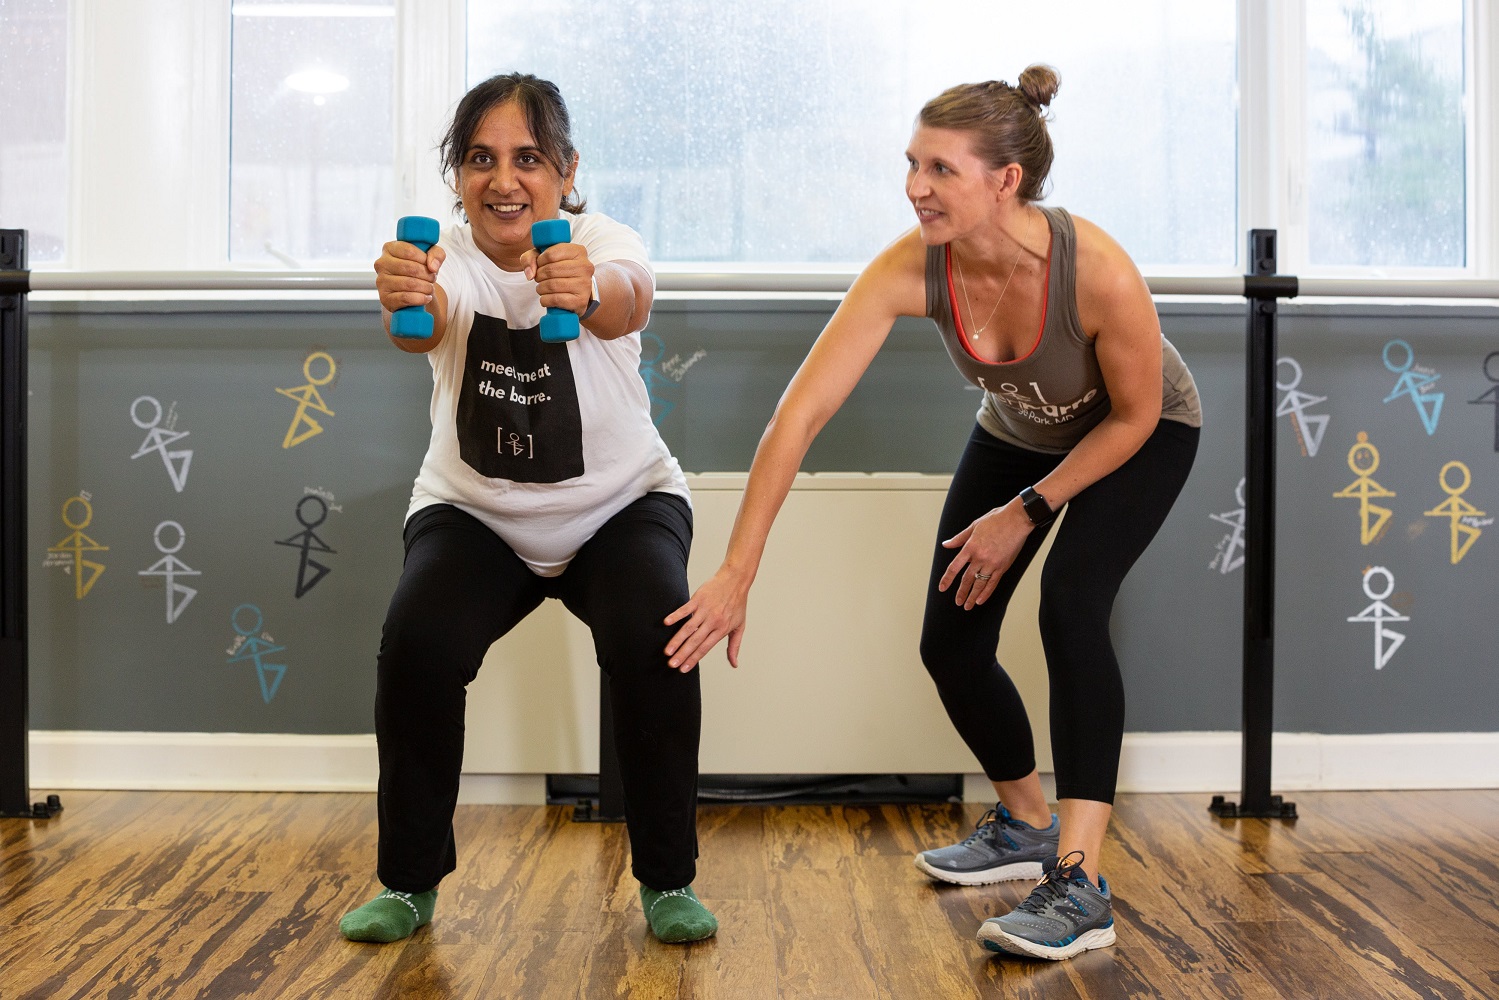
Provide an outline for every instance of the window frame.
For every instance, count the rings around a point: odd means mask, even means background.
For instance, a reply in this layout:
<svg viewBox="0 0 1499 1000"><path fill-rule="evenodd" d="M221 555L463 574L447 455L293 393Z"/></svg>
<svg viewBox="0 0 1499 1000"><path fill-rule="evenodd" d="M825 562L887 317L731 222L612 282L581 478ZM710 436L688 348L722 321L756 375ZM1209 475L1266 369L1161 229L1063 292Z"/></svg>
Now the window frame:
<svg viewBox="0 0 1499 1000"><path fill-rule="evenodd" d="M275 266L229 260L230 70L232 3L167 5L137 0L109 4L72 0L69 9L67 243L62 261L45 269L96 271L159 269L170 270L275 271ZM1308 255L1306 190L1305 0L1237 0L1238 66L1237 244L1233 269L1148 264L1151 275L1216 277L1243 273L1246 232L1253 227L1279 230L1280 271L1316 277L1463 279L1499 279L1499 10L1481 0L1464 0L1466 139L1466 265L1454 268L1312 267ZM467 61L466 0L396 0L394 140L395 212L448 218L453 195L442 181L435 149L452 108L464 90ZM657 266L662 287L700 294L823 293L845 291L857 270L820 264L663 262ZM163 53L163 37L177 54L176 62L131 57L134 52ZM141 100L142 95L180 94L177 104ZM119 112L126 106L140 109L136 119Z"/></svg>

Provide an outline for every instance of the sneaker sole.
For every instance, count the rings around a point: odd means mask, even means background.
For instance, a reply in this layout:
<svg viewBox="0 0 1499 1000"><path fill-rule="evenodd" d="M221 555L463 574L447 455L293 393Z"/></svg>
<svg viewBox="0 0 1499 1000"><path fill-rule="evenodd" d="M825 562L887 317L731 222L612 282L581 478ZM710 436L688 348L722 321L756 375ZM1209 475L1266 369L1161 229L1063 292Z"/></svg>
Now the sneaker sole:
<svg viewBox="0 0 1499 1000"><path fill-rule="evenodd" d="M1067 945L1056 947L1039 944L1009 934L997 925L986 921L978 933L979 942L990 951L1057 961L1069 959L1085 951L1111 946L1116 942L1116 936L1113 924L1085 932Z"/></svg>
<svg viewBox="0 0 1499 1000"><path fill-rule="evenodd" d="M1020 862L967 872L956 872L943 870L929 864L920 854L915 857L915 866L931 878L952 884L969 885L984 885L1013 880L1038 880L1043 876L1042 862Z"/></svg>

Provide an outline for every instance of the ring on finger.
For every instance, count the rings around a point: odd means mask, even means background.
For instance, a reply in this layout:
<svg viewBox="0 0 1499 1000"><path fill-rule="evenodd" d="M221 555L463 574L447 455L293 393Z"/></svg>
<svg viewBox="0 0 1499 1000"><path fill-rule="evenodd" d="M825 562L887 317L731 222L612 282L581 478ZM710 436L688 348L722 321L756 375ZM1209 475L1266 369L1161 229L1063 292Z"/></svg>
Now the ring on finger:
<svg viewBox="0 0 1499 1000"><path fill-rule="evenodd" d="M989 581L993 575L976 570L974 574L974 578L979 581Z"/></svg>

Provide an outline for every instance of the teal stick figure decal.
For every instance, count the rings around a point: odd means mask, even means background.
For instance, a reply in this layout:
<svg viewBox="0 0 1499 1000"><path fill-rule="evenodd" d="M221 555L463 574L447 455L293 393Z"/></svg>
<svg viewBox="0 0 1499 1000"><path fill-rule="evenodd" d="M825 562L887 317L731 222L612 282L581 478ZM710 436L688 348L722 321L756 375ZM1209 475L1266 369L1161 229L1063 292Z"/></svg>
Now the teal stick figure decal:
<svg viewBox="0 0 1499 1000"><path fill-rule="evenodd" d="M1400 376L1391 394L1383 400L1388 403L1404 395L1410 396L1428 435L1434 435L1440 416L1445 394L1431 388L1441 376L1430 369L1416 365L1413 350L1407 342L1401 339L1394 339L1385 345L1383 352L1383 361L1388 370ZM1394 359L1391 354L1391 348L1399 348ZM1404 360L1399 363L1400 352L1403 352Z"/></svg>
<svg viewBox="0 0 1499 1000"><path fill-rule="evenodd" d="M233 663L249 660L254 661L264 703L269 703L275 695L286 671L286 665L264 662L262 658L282 651L286 648L276 644L270 635L262 631L263 615L257 606L248 603L237 606L231 614L231 623L237 635L229 650L230 656L226 662ZM253 624L243 624L253 618Z"/></svg>

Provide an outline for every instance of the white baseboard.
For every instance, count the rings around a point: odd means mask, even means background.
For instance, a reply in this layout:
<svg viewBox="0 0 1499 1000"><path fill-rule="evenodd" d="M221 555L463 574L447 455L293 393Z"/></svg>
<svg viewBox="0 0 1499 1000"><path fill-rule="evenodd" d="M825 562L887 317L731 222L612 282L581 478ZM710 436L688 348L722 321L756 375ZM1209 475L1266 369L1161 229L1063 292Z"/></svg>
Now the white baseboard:
<svg viewBox="0 0 1499 1000"><path fill-rule="evenodd" d="M95 789L350 792L374 792L378 769L373 735L232 734L136 732L34 731L30 733L30 786L40 791ZM1272 786L1274 791L1499 788L1499 733L1378 734L1349 736L1287 733L1273 738ZM1118 781L1120 792L1215 792L1231 794L1239 790L1241 742L1237 732L1126 733ZM544 801L544 775L465 774L460 791L460 803L537 804ZM971 775L965 779L965 798L981 802L993 796L983 776Z"/></svg>

